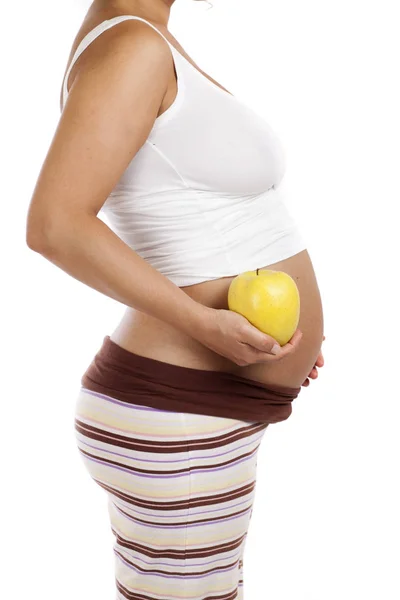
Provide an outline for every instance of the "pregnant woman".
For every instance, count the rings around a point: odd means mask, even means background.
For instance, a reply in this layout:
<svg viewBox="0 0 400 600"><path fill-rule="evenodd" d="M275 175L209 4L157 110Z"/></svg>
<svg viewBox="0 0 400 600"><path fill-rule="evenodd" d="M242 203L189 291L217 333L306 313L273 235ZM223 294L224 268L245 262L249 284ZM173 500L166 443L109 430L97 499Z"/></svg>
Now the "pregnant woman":
<svg viewBox="0 0 400 600"><path fill-rule="evenodd" d="M306 246L280 195L279 185L285 172L284 152L271 127L258 114L200 69L166 28L174 0L94 0L73 43L63 82L60 121L34 190L27 219L27 244L76 279L125 305L123 318L103 341L84 373L77 395L74 427L79 453L92 479L106 492L111 525L114 536L116 598L134 600L241 600L243 596L243 555L255 493L257 452L268 425L289 418L294 400L322 365L323 317L319 290ZM299 328L277 355L275 341L227 306L228 287L236 275L257 268L288 272L299 288L301 307ZM112 227L97 217L101 210Z"/></svg>

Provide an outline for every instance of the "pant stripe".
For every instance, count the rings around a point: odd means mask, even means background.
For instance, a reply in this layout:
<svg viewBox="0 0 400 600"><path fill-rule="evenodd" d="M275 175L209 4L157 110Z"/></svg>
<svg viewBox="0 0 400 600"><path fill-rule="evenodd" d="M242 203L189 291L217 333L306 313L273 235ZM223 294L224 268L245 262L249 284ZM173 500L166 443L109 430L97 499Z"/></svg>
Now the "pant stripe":
<svg viewBox="0 0 400 600"><path fill-rule="evenodd" d="M199 414L161 410L119 401L110 394L94 392L83 387L78 392L75 414L75 434L80 457L93 480L107 495L111 529L115 537L114 548L116 600L243 600L243 554L255 495L257 454L267 424Z"/></svg>

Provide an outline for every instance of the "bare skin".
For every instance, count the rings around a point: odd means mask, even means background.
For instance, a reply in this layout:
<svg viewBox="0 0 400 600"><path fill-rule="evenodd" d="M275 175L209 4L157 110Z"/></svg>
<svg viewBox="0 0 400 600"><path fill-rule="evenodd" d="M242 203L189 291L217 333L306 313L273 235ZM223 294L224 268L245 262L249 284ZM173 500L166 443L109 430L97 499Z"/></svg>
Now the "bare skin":
<svg viewBox="0 0 400 600"><path fill-rule="evenodd" d="M252 364L245 366L240 366L207 348L195 339L161 320L128 306L121 320L110 334L111 339L124 348L134 353L174 364L199 369L228 371L260 382L296 387L301 386L312 371L320 353L323 339L323 314L320 294L309 252L305 250L287 259L270 265L260 265L259 270L270 269L283 271L291 275L296 282L300 293L301 309L300 319L298 327L304 334L296 351L277 362ZM71 49L70 61L77 46L86 33L103 21L122 14L131 14L140 16L153 23L189 62L214 84L228 91L197 66L167 29L169 10L173 2L160 3L160 10L151 13L147 10L143 12L142 3L126 2L94 2L85 19ZM228 288L234 277L223 278L180 288L197 302L209 307L228 309L227 300ZM172 62L168 86L157 116L159 116L171 106L177 93L176 76ZM70 88L85 59L85 52L77 61L71 71L68 82Z"/></svg>

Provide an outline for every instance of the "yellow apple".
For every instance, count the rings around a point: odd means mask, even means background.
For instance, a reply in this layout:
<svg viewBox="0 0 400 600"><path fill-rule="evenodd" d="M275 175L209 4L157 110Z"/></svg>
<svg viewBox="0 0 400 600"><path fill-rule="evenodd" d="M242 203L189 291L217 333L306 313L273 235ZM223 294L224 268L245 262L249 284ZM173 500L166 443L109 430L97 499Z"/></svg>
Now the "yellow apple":
<svg viewBox="0 0 400 600"><path fill-rule="evenodd" d="M300 296L298 288L293 278L285 272L270 269L262 270L257 269L256 271L249 271L241 273L232 280L228 292L228 303L229 309L242 315L253 325L263 332L277 340L281 346L285 345L292 337L298 326L300 314Z"/></svg>

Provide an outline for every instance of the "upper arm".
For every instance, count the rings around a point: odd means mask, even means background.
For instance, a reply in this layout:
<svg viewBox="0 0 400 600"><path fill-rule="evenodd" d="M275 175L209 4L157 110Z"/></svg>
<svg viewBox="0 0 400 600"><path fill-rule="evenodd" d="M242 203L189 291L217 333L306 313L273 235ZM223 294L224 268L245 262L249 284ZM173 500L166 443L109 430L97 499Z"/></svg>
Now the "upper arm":
<svg viewBox="0 0 400 600"><path fill-rule="evenodd" d="M152 128L167 88L172 57L169 47L156 31L139 21L129 21L117 33L114 27L100 35L86 50L87 54L73 81L66 103L38 178L29 209L28 228L32 233L32 237L40 237L42 231L51 232L53 226L58 225L64 214L83 212L97 215L112 190L136 153L145 142Z"/></svg>

